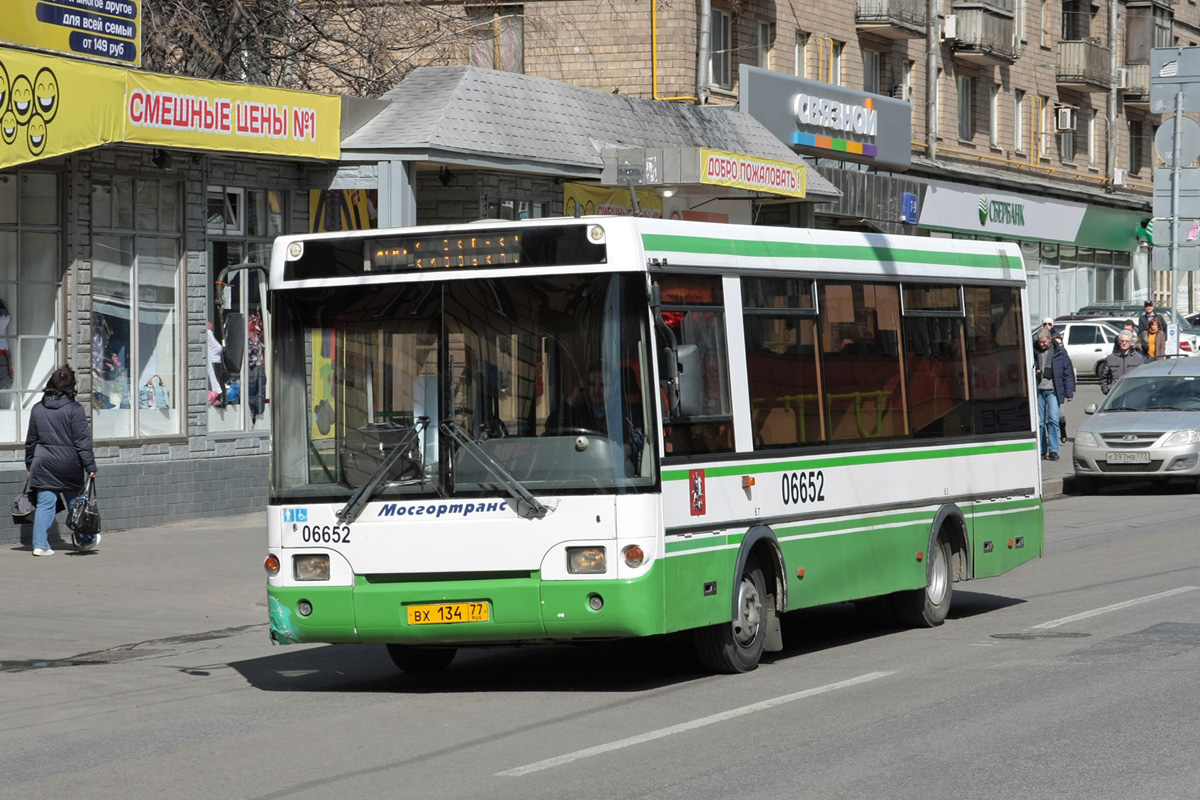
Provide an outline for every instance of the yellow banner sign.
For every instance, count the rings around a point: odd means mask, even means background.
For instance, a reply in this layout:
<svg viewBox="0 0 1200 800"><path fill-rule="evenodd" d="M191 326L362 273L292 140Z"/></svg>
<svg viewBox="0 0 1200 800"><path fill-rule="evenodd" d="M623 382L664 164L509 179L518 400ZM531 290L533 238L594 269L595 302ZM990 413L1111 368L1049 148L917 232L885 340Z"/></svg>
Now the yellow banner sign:
<svg viewBox="0 0 1200 800"><path fill-rule="evenodd" d="M79 57L137 66L141 66L141 0L4 0L4 23L0 30L4 42L33 48L60 52Z"/></svg>
<svg viewBox="0 0 1200 800"><path fill-rule="evenodd" d="M806 196L806 169L803 165L751 157L747 155L701 148L700 180L702 184L719 185L801 198Z"/></svg>
<svg viewBox="0 0 1200 800"><path fill-rule="evenodd" d="M564 215L570 217L578 213L583 216L598 215L632 215L634 211L630 191L626 188L611 188L568 182L564 182ZM645 188L637 194L642 215L646 217L661 218L663 214L663 199L658 193L649 188Z"/></svg>
<svg viewBox="0 0 1200 800"><path fill-rule="evenodd" d="M147 74L111 66L0 48L0 168L119 142L194 149L334 160L340 156L340 97L232 83Z"/></svg>
<svg viewBox="0 0 1200 800"><path fill-rule="evenodd" d="M125 142L309 158L337 159L340 154L340 97L245 84L189 79L128 71L125 108L126 124Z"/></svg>

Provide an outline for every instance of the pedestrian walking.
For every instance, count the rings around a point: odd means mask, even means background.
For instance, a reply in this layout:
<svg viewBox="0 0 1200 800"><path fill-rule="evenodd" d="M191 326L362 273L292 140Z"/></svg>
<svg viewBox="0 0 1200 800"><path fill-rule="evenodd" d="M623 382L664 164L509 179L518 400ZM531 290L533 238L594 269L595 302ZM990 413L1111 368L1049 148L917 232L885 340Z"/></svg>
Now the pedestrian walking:
<svg viewBox="0 0 1200 800"><path fill-rule="evenodd" d="M1149 320L1148 326L1140 335L1141 348L1147 361L1152 361L1164 355L1166 351L1166 343L1167 335L1164 326L1160 324L1161 317L1155 316Z"/></svg>
<svg viewBox="0 0 1200 800"><path fill-rule="evenodd" d="M1060 443L1064 444L1068 441L1067 430L1066 410L1064 404L1060 403L1059 408L1059 423ZM1051 328L1051 338L1054 344L1065 350L1062 333ZM1071 374L1071 382L1073 386L1076 378L1073 363L1070 362L1068 353L1068 363Z"/></svg>
<svg viewBox="0 0 1200 800"><path fill-rule="evenodd" d="M1117 341L1118 353L1108 355L1104 364L1101 368L1099 383L1101 390L1106 396L1114 384L1127 373L1145 362L1143 355L1132 347L1133 333L1127 330L1120 334Z"/></svg>
<svg viewBox="0 0 1200 800"><path fill-rule="evenodd" d="M1039 439L1042 458L1050 460L1059 460L1060 435L1060 406L1074 398L1075 389L1075 376L1064 347L1053 341L1049 332L1040 328L1037 333L1034 360L1039 420Z"/></svg>
<svg viewBox="0 0 1200 800"><path fill-rule="evenodd" d="M85 483L85 475L95 475L96 467L93 450L93 439L86 413L76 399L76 376L69 366L63 366L54 371L44 391L42 400L32 407L25 446L25 462L29 475L29 489L36 494L37 504L33 528L33 553L36 557L53 555L48 538L49 529L59 509L73 507ZM91 540L82 542L82 549L94 549L101 540L97 533Z"/></svg>
<svg viewBox="0 0 1200 800"><path fill-rule="evenodd" d="M1144 312L1138 317L1138 330L1139 334L1144 333L1149 327L1151 320L1158 319L1160 330L1165 330L1166 322L1162 315L1155 312L1155 306L1154 301L1149 299L1144 302Z"/></svg>

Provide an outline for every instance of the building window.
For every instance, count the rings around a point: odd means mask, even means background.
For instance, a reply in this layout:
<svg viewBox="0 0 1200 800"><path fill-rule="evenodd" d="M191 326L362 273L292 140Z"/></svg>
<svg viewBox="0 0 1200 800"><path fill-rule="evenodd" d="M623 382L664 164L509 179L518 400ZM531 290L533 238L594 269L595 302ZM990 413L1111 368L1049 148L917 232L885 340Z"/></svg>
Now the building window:
<svg viewBox="0 0 1200 800"><path fill-rule="evenodd" d="M999 147L999 108L1000 88L1000 84L992 84L989 88L989 145L994 148Z"/></svg>
<svg viewBox="0 0 1200 800"><path fill-rule="evenodd" d="M807 78L807 58L808 34L803 32L797 32L795 37L794 70L794 74L799 77Z"/></svg>
<svg viewBox="0 0 1200 800"><path fill-rule="evenodd" d="M878 94L882 83L881 76L881 52L865 49L861 50L863 63L863 92Z"/></svg>
<svg viewBox="0 0 1200 800"><path fill-rule="evenodd" d="M1075 154L1074 139L1074 131L1067 131L1059 132L1059 146L1060 158L1063 163L1073 163Z"/></svg>
<svg viewBox="0 0 1200 800"><path fill-rule="evenodd" d="M1061 39L1065 41L1073 41L1085 39L1090 36L1091 20L1091 0L1087 0L1087 5L1077 0L1063 0L1062 11Z"/></svg>
<svg viewBox="0 0 1200 800"><path fill-rule="evenodd" d="M1085 112L1087 120L1087 159L1089 167L1096 167L1096 144L1097 122L1097 115L1095 109L1086 109Z"/></svg>
<svg viewBox="0 0 1200 800"><path fill-rule="evenodd" d="M485 7L468 7L470 64L474 66L517 73L524 73L523 5L498 5Z"/></svg>
<svg viewBox="0 0 1200 800"><path fill-rule="evenodd" d="M1049 30L1051 9L1047 0L1041 0L1040 10L1039 31L1039 42L1041 47L1048 47L1050 43L1050 35Z"/></svg>
<svg viewBox="0 0 1200 800"><path fill-rule="evenodd" d="M207 319L212 325L213 337L222 345L220 361L206 364L208 396L208 425L210 432L265 430L269 424L265 411L269 398L267 382L269 318L266 301L267 282L265 272L248 268L227 274L221 296L210 299ZM271 244L275 237L285 233L285 196L279 191L235 187L209 186L208 191L210 210L219 198L235 197L243 201L242 225L228 225L219 231L212 230L214 223L211 213L209 245L210 285L214 287L223 270L246 262L269 267Z"/></svg>
<svg viewBox="0 0 1200 800"><path fill-rule="evenodd" d="M713 8L712 13L710 35L710 69L709 82L718 87L727 89L732 87L732 39L731 14Z"/></svg>
<svg viewBox="0 0 1200 800"><path fill-rule="evenodd" d="M1047 129L1047 116L1051 111L1049 97L1038 97L1040 107L1038 113L1039 126L1037 148L1039 158L1046 158L1048 150Z"/></svg>
<svg viewBox="0 0 1200 800"><path fill-rule="evenodd" d="M1026 23L1026 5L1029 0L1015 0L1014 11L1014 23L1018 38L1020 43L1027 43Z"/></svg>
<svg viewBox="0 0 1200 800"><path fill-rule="evenodd" d="M1142 158L1141 156L1143 123L1140 121L1128 120L1128 152L1129 156L1128 167L1128 171L1130 175L1136 175L1140 172Z"/></svg>
<svg viewBox="0 0 1200 800"><path fill-rule="evenodd" d="M764 69L771 69L771 54L773 37L772 34L772 26L770 23L760 22L757 27L757 66Z"/></svg>
<svg viewBox="0 0 1200 800"><path fill-rule="evenodd" d="M957 79L958 95L958 139L970 142L974 135L973 124L973 79L968 76L958 75Z"/></svg>
<svg viewBox="0 0 1200 800"><path fill-rule="evenodd" d="M59 176L49 172L9 171L0 175L0 442L12 444L24 441L27 429L29 408L39 400L50 376L59 363L61 337L58 311L62 245Z"/></svg>
<svg viewBox="0 0 1200 800"><path fill-rule="evenodd" d="M91 184L92 227L92 426L97 440L179 434L186 412L186 357L180 341L183 328L180 290L184 207L182 182L119 176L96 176Z"/></svg>
<svg viewBox="0 0 1200 800"><path fill-rule="evenodd" d="M834 85L842 85L844 44L840 42L834 42L832 46L831 71L830 81Z"/></svg>
<svg viewBox="0 0 1200 800"><path fill-rule="evenodd" d="M1014 150L1019 153L1024 151L1024 142L1023 138L1024 126L1024 120L1023 107L1025 96L1025 92L1020 90L1014 90L1014 114L1013 118L1014 126Z"/></svg>

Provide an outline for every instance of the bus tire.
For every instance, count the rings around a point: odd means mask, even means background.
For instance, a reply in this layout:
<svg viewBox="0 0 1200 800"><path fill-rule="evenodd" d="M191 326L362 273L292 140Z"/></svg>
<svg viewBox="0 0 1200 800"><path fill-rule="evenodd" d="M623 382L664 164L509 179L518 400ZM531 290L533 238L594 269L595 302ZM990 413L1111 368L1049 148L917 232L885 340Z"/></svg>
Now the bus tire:
<svg viewBox="0 0 1200 800"><path fill-rule="evenodd" d="M754 670L758 665L764 649L768 626L768 607L766 583L763 571L755 557L751 556L746 562L737 585L737 609L733 621L697 629L694 634L696 651L703 666L713 672L721 674L736 674Z"/></svg>
<svg viewBox="0 0 1200 800"><path fill-rule="evenodd" d="M431 674L440 672L446 669L454 659L457 652L456 648L443 648L421 647L397 644L386 644L387 651L395 666L405 672L415 674Z"/></svg>
<svg viewBox="0 0 1200 800"><path fill-rule="evenodd" d="M932 562L929 568L929 578L926 586L921 589L902 591L890 595L893 610L900 621L912 627L935 627L944 623L949 611L953 594L952 567L952 552L949 538L941 532L936 540L935 549L930 554Z"/></svg>

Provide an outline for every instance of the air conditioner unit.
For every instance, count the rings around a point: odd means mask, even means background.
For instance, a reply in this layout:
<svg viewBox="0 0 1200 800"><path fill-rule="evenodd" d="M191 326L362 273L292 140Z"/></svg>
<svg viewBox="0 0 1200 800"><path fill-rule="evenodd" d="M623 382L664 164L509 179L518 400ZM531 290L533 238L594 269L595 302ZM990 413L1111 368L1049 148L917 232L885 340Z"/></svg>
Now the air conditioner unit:
<svg viewBox="0 0 1200 800"><path fill-rule="evenodd" d="M1067 132L1074 131L1076 126L1076 109L1068 107L1060 107L1055 110L1055 132Z"/></svg>
<svg viewBox="0 0 1200 800"><path fill-rule="evenodd" d="M899 99L911 103L913 99L913 87L910 85L900 84L893 87L892 92L892 98Z"/></svg>
<svg viewBox="0 0 1200 800"><path fill-rule="evenodd" d="M1126 170L1121 168L1114 168L1112 186L1124 186L1126 183Z"/></svg>
<svg viewBox="0 0 1200 800"><path fill-rule="evenodd" d="M1114 77L1114 84L1116 89L1129 89L1129 68L1117 68Z"/></svg>
<svg viewBox="0 0 1200 800"><path fill-rule="evenodd" d="M958 38L957 29L958 20L956 15L947 15L944 19L942 33L942 40L955 40Z"/></svg>

